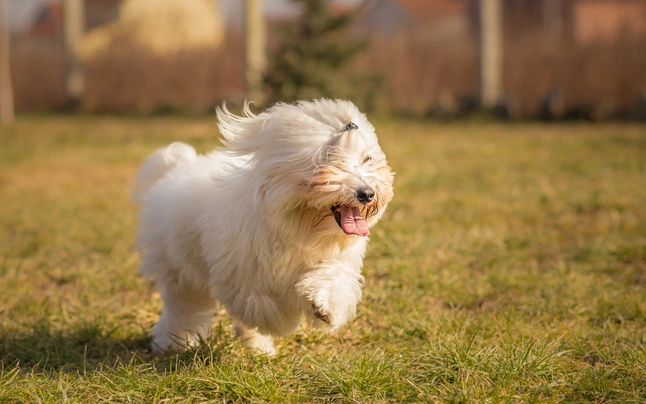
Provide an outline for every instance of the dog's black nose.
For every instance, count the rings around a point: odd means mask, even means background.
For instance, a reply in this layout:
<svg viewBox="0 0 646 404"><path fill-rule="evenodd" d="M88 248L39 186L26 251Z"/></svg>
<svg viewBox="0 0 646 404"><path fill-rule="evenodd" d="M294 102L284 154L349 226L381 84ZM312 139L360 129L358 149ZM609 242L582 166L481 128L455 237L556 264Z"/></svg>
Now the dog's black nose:
<svg viewBox="0 0 646 404"><path fill-rule="evenodd" d="M357 200L361 203L368 203L372 201L374 199L375 193L373 189L369 187L361 187L356 189L356 196Z"/></svg>

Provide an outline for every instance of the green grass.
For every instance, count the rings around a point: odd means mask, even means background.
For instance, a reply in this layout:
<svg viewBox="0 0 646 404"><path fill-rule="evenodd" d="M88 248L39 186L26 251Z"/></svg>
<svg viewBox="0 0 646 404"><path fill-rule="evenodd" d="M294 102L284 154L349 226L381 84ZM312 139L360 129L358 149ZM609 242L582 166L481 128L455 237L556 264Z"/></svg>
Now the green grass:
<svg viewBox="0 0 646 404"><path fill-rule="evenodd" d="M352 402L646 402L646 126L611 124L573 124L563 125L467 123L446 124L375 119L382 144L396 173L396 196L382 222L374 230L365 265L364 299L352 324L329 336L305 328L278 342L279 356L273 359L250 356L229 333L230 323L226 316L216 322L212 338L190 352L154 357L148 351L148 334L162 307L154 290L137 275L138 258L132 246L136 211L129 201L128 182L142 156L173 140L185 140L204 152L217 145L215 119L72 117L24 116L12 127L0 131L0 402Z"/></svg>

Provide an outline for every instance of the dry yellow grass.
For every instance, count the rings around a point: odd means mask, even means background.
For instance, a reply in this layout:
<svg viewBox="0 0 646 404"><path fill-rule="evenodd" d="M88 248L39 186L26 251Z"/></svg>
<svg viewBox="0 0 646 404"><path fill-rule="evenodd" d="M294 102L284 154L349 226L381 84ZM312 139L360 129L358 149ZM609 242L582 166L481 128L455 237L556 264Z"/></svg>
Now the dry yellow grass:
<svg viewBox="0 0 646 404"><path fill-rule="evenodd" d="M504 402L641 402L646 394L646 289L646 127L642 125L552 125L467 122L450 124L374 119L384 149L396 173L396 196L383 220L375 229L365 265L365 294L355 322L331 336L304 329L279 341L279 356L271 360L249 356L229 334L226 316L215 326L213 339L187 354L152 357L148 352L148 334L161 308L153 289L137 275L138 258L132 247L136 211L129 201L127 184L141 158L158 147L175 140L187 141L203 152L217 145L215 119L79 117L20 117L14 128L0 128L0 315L0 402L192 402L215 401L262 402Z"/></svg>

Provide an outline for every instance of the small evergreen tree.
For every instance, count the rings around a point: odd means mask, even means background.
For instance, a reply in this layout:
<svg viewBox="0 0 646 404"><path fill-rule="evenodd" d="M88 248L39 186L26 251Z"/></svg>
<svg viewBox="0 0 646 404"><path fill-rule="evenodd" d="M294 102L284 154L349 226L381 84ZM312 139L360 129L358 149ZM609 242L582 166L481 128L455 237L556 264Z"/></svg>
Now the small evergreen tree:
<svg viewBox="0 0 646 404"><path fill-rule="evenodd" d="M275 53L269 57L269 64L265 80L266 90L270 102L309 99L318 97L347 98L357 102L357 97L365 95L364 80L357 75L347 72L347 66L367 45L366 41L351 38L347 32L354 14L331 15L329 9L328 0L291 0L301 5L302 14L294 24L286 28L279 47Z"/></svg>

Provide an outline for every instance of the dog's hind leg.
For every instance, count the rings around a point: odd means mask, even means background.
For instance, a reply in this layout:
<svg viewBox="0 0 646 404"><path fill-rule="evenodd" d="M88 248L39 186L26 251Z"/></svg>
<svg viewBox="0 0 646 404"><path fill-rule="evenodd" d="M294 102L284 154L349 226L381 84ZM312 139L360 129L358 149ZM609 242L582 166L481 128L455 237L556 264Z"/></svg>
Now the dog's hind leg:
<svg viewBox="0 0 646 404"><path fill-rule="evenodd" d="M196 343L202 338L207 336L211 330L216 307L214 299L211 298L208 289L197 290L192 288L174 289L169 288L160 292L163 303L161 318L154 328L152 334L152 346L153 352L157 353L169 350L183 350Z"/></svg>
<svg viewBox="0 0 646 404"><path fill-rule="evenodd" d="M240 321L233 319L233 332L235 336L241 338L243 346L262 354L273 356L277 353L273 343L273 339L271 336L262 334L256 330L245 326Z"/></svg>

